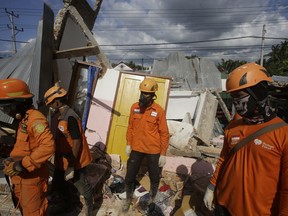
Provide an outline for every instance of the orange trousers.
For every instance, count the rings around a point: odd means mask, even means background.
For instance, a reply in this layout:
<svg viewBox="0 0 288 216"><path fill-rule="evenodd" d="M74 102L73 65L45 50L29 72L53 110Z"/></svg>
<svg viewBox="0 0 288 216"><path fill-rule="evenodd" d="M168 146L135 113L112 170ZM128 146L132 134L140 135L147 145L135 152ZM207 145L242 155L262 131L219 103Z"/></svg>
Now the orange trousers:
<svg viewBox="0 0 288 216"><path fill-rule="evenodd" d="M34 184L14 184L13 187L14 191L13 192L18 202L18 206L23 216L47 216L48 201L46 198L47 187L48 185L46 180L41 180L41 181L33 183Z"/></svg>

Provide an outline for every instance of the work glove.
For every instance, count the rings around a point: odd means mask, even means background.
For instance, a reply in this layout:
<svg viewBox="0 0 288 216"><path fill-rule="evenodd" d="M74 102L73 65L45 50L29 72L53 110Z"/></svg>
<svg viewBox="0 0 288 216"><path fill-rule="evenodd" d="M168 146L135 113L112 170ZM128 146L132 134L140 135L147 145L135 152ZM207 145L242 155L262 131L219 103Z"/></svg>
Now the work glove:
<svg viewBox="0 0 288 216"><path fill-rule="evenodd" d="M12 161L13 163L13 159L10 157L7 158L2 161L2 163L4 166L8 166Z"/></svg>
<svg viewBox="0 0 288 216"><path fill-rule="evenodd" d="M17 175L23 171L24 171L25 168L22 166L22 162L20 161L15 161L17 162L6 160L4 162L3 160L4 167L3 172L4 174L9 176L13 176Z"/></svg>
<svg viewBox="0 0 288 216"><path fill-rule="evenodd" d="M213 198L214 200L214 191L207 187L203 200L206 207L211 211L214 209Z"/></svg>
<svg viewBox="0 0 288 216"><path fill-rule="evenodd" d="M183 212L184 214L184 216L197 216L197 215L193 209L189 209Z"/></svg>
<svg viewBox="0 0 288 216"><path fill-rule="evenodd" d="M129 158L131 151L131 147L132 146L128 145L126 147L126 154Z"/></svg>
<svg viewBox="0 0 288 216"><path fill-rule="evenodd" d="M164 166L166 163L166 156L160 155L159 162L159 167L164 167Z"/></svg>
<svg viewBox="0 0 288 216"><path fill-rule="evenodd" d="M70 180L70 179L74 178L74 167L68 167L65 171L65 172L64 176L66 181Z"/></svg>

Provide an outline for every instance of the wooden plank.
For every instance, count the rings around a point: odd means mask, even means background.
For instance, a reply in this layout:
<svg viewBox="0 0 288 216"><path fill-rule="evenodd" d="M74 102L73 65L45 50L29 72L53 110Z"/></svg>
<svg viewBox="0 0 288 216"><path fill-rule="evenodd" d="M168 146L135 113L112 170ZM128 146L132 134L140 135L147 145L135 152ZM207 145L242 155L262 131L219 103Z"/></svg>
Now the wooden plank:
<svg viewBox="0 0 288 216"><path fill-rule="evenodd" d="M58 51L55 52L54 57L54 58L58 59L65 58L71 58L75 57L88 56L97 55L101 52L100 51L98 47L99 46L91 46L87 47L83 47L70 49Z"/></svg>

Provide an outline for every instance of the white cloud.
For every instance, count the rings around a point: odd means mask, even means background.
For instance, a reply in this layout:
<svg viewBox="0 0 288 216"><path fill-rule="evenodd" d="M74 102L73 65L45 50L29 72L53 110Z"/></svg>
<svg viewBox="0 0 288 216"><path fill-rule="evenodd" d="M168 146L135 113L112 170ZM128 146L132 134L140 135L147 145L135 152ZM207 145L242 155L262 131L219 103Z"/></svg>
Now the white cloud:
<svg viewBox="0 0 288 216"><path fill-rule="evenodd" d="M209 0L205 1L201 0L157 0L132 0L128 1L120 0L108 0L103 1L99 16L95 24L94 32L99 43L103 45L124 44L147 44L170 43L180 43L168 45L116 47L117 55L113 55L112 51L107 53L108 57L116 60L124 55L128 58L132 58L124 53L133 53L134 59L142 59L144 55L154 58L162 58L167 56L170 52L179 50L185 51L187 55L195 54L201 57L207 57L219 62L221 58L227 59L252 60L256 61L259 57L261 41L261 38L252 38L204 43L180 44L184 42L203 41L218 39L249 36L257 36L261 37L263 24L266 24L266 37L282 37L287 35L288 31L285 27L287 24L287 17L283 16L287 10L287 6L280 1L273 1L273 5L269 0L256 0L252 2L249 0L238 1L222 0L217 1L213 0ZM266 45L270 45L280 43L280 40L264 40ZM233 46L238 48L226 49L222 51L218 49L224 46ZM104 52L109 47L103 47ZM264 50L269 51L269 47Z"/></svg>
<svg viewBox="0 0 288 216"><path fill-rule="evenodd" d="M121 60L128 61L132 60L137 62L144 60L147 64L151 64L153 59L157 59L167 57L170 52L181 51L186 53L186 55L197 55L201 57L209 58L217 62L222 58L226 59L245 60L258 60L261 48L261 38L247 38L243 39L218 41L218 39L251 36L256 36L261 37L263 24L266 24L266 30L265 37L275 38L279 38L287 37L288 33L287 26L288 22L287 17L288 6L287 1L281 0L243 0L239 1L223 0L176 0L103 0L100 11L93 29L95 37L104 52L113 63ZM36 36L38 22L41 16L44 1L51 6L56 15L59 9L63 7L63 0L43 0L39 1L27 0L27 5L31 8L37 8L38 12L33 12L35 16L22 16L25 10L19 11L21 18L21 24L26 24L29 26L24 27L24 32L17 34L17 40L21 41L25 41ZM12 44L4 41L11 38L11 34L7 29L1 37L4 40L0 42L2 49L11 49ZM270 39L265 39L264 42L265 47L264 54L270 52L271 45L279 44L282 40ZM153 44L144 46L122 46L125 44L129 45L138 44ZM3 0L3 8L10 4L10 0ZM8 20L0 20L1 25L6 26ZM15 3L20 0L14 0L14 8L22 8ZM95 0L88 0L90 6L94 5ZM121 46L103 46L101 45L123 45ZM31 21L33 21L35 30L31 25ZM38 19L35 14L39 14ZM4 46L4 43L9 44Z"/></svg>

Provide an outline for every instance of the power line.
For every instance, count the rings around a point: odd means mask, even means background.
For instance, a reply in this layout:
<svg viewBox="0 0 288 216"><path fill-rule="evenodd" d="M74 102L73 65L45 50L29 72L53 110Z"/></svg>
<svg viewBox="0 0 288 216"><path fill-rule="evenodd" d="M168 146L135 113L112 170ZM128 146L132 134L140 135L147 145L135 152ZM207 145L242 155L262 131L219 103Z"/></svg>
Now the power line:
<svg viewBox="0 0 288 216"><path fill-rule="evenodd" d="M1 39L0 40L0 41L9 42L14 42L13 40ZM18 43L30 43L26 41L21 41L17 40L15 42Z"/></svg>
<svg viewBox="0 0 288 216"><path fill-rule="evenodd" d="M7 25L8 28L12 30L12 38L14 47L14 51L15 53L17 52L16 43L16 36L21 30L23 33L23 28L19 29L14 24L14 17L19 18L19 15L14 13L13 11L9 12L5 7L5 11L8 16L10 20L10 25Z"/></svg>
<svg viewBox="0 0 288 216"><path fill-rule="evenodd" d="M262 36L240 36L242 37L238 37L224 38L220 39L202 40L186 42L175 42L163 43L159 43L141 44L123 44L105 45L101 45L102 47L117 46L121 47L122 46L139 46L156 45L163 45L180 44L186 44L201 43L214 42L223 41L236 40L241 39L256 38L254 39L262 38ZM265 39L282 40L288 40L288 38L282 37L265 37Z"/></svg>
<svg viewBox="0 0 288 216"><path fill-rule="evenodd" d="M164 11L181 11L186 10L197 11L201 10L202 11L218 10L216 11L223 10L227 10L231 11L231 10L235 11L243 9L248 10L253 9L266 10L270 9L270 10L281 7L281 9L286 9L284 8L288 6L288 4L282 4L279 3L275 4L268 6L250 5L246 7L244 6L237 6L237 8L233 7L215 7L195 8L175 8L171 9L167 8L163 9L159 8L142 8L141 10L133 9L123 9L125 10L119 9L110 9L108 10L112 12L123 11ZM32 8L14 7L9 9L16 11L36 11L40 12L44 9L40 8L39 9L35 8ZM5 8L0 7L0 10L5 9ZM108 11L104 9L103 11Z"/></svg>
<svg viewBox="0 0 288 216"><path fill-rule="evenodd" d="M100 45L102 47L113 47L118 46L116 47L120 47L143 46L151 46L168 45L187 44L203 43L212 42L225 41L243 39L253 38L258 39L263 37L261 36L243 36L239 37L235 37L218 39L204 40L195 41L185 42L176 42L158 43L140 44L122 44ZM264 37L264 39L269 40L269 39L274 40L288 40L288 38L282 37ZM12 40L0 39L0 41L12 42ZM28 43L30 42L24 41L17 41L15 42L22 43Z"/></svg>

